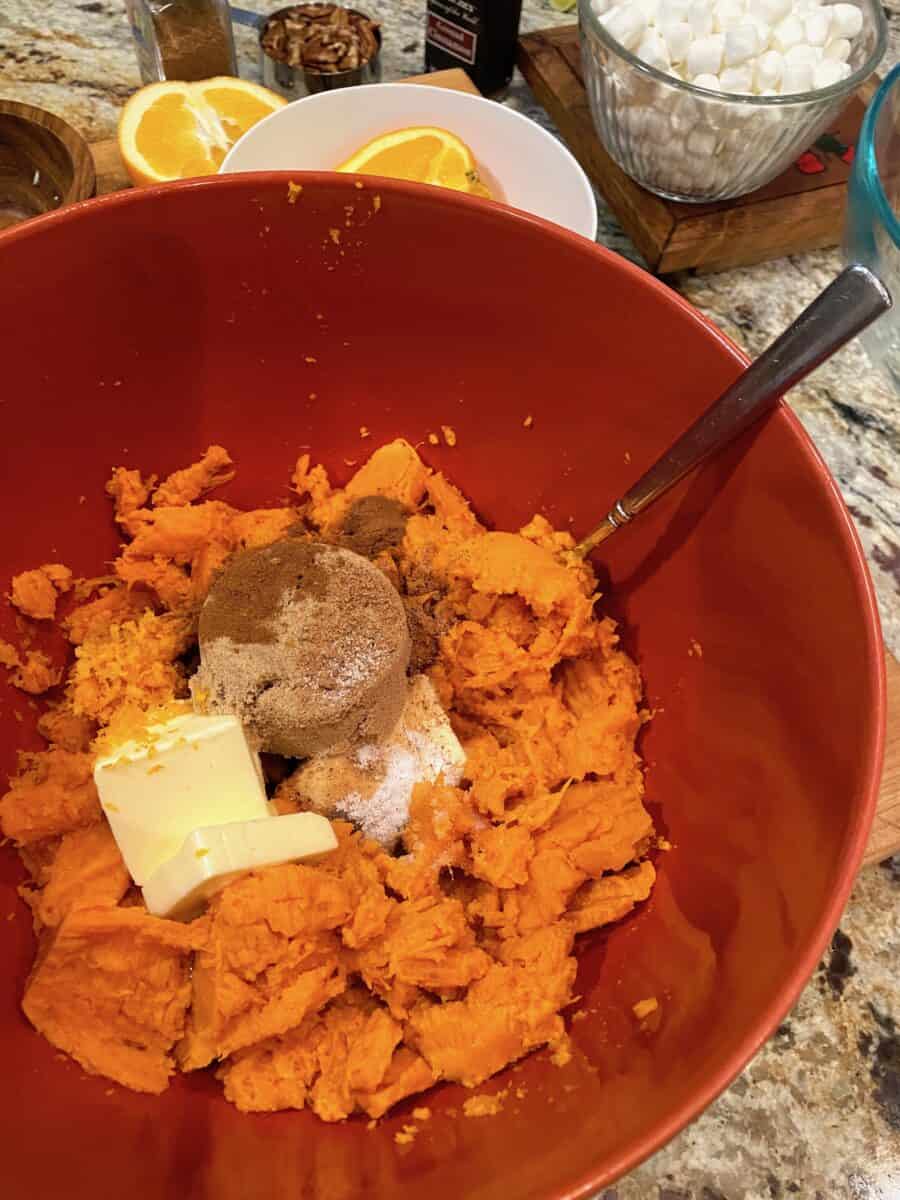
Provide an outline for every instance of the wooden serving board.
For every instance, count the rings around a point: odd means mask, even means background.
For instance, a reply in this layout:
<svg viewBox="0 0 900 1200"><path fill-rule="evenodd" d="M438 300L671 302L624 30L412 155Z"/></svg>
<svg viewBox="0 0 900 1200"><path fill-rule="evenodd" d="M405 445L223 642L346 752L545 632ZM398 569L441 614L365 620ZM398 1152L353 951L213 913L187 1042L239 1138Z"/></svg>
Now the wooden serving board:
<svg viewBox="0 0 900 1200"><path fill-rule="evenodd" d="M887 655L888 691L888 730L884 774L879 806L865 858L866 864L880 861L900 849L900 665L891 655ZM128 188L131 184L121 159L115 138L93 143L91 148L96 170L98 195ZM479 94L463 70L449 70L408 79L403 82L425 82L430 85Z"/></svg>
<svg viewBox="0 0 900 1200"><path fill-rule="evenodd" d="M552 117L569 146L654 272L661 274L687 268L718 270L837 244L842 236L846 198L846 186L868 94L855 97L830 129L795 165L764 187L749 195L713 204L686 204L662 199L640 187L607 154L595 132L584 86L577 25L540 31L521 37L517 63L540 103Z"/></svg>

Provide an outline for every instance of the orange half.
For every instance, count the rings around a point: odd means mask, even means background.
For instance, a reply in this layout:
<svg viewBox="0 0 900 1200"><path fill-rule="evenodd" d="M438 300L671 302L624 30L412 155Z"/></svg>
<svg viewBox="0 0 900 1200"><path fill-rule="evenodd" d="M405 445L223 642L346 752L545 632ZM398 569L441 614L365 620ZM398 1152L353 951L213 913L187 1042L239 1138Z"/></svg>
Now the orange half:
<svg viewBox="0 0 900 1200"><path fill-rule="evenodd" d="M219 77L196 83L169 81L148 85L134 94L125 105L118 126L119 149L131 179L137 186L216 173L229 149L250 128L265 116L285 105L286 100L261 86L231 77Z"/></svg>

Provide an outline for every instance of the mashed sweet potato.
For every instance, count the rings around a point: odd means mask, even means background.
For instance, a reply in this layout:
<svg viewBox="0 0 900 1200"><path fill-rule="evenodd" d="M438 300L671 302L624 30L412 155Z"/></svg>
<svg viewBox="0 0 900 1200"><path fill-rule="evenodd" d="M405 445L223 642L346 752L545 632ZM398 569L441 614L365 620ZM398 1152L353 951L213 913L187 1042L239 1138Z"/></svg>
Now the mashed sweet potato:
<svg viewBox="0 0 900 1200"><path fill-rule="evenodd" d="M13 578L11 586L11 604L25 616L38 620L49 620L54 618L58 596L68 591L72 585L72 572L66 567L60 564L46 564L38 568L21 573Z"/></svg>
<svg viewBox="0 0 900 1200"><path fill-rule="evenodd" d="M21 891L32 911L39 949L22 1007L36 1029L85 1068L141 1091L160 1092L175 1072L215 1068L229 1100L246 1112L308 1107L329 1122L358 1111L377 1118L398 1101L445 1079L472 1087L542 1045L565 1055L564 1009L573 1001L575 936L624 917L653 888L653 823L643 805L643 776L634 743L644 717L639 671L619 646L614 623L597 612L594 575L573 550L573 539L538 516L517 533L486 530L449 480L427 468L410 444L399 440L377 450L344 489L333 488L323 468L301 456L292 478L294 504L244 513L204 495L233 476L232 459L220 446L160 483L117 467L107 488L126 541L108 579L59 623L75 652L62 689L38 722L49 749L26 757L0 804L0 830L16 843L32 879ZM440 630L438 653L428 672L468 757L459 787L437 781L416 787L400 854L392 855L337 821L338 849L315 865L291 864L246 874L217 894L204 917L186 925L151 917L139 902L100 809L91 774L96 749L184 695L199 608L218 569L233 553L287 536L334 538L352 501L375 494L397 500L409 514L402 541L376 558L411 610ZM50 619L71 575L56 564L27 572L13 583L13 602L36 619ZM292 811L296 802L286 786L275 795L279 811ZM23 658L10 647L1 660L21 677Z"/></svg>

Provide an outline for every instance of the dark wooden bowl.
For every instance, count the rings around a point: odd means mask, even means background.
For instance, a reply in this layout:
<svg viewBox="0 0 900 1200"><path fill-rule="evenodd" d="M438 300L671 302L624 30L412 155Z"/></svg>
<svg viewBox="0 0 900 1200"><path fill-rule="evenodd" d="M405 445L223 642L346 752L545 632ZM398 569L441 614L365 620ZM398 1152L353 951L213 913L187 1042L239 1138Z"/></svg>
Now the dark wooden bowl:
<svg viewBox="0 0 900 1200"><path fill-rule="evenodd" d="M88 198L95 193L95 173L92 156L84 138L62 118L35 106L8 100L0 100L0 229L70 203Z"/></svg>

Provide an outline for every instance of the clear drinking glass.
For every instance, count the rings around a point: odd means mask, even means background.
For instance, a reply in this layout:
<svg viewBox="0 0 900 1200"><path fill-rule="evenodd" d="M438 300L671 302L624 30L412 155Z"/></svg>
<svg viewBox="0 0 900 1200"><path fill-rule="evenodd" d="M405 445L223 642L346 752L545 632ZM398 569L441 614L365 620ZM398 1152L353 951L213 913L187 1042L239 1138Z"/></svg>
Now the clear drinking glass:
<svg viewBox="0 0 900 1200"><path fill-rule="evenodd" d="M894 309L862 335L863 344L874 364L884 367L900 388L900 66L895 66L885 78L868 108L860 132L850 182L844 249L848 262L862 262L882 279L894 299Z"/></svg>
<svg viewBox="0 0 900 1200"><path fill-rule="evenodd" d="M687 202L709 202L736 197L755 190L779 175L816 141L863 83L873 73L887 48L887 25L881 4L874 0L853 0L864 15L862 29L853 44L849 60L851 74L838 84L815 91L786 96L729 95L688 84L640 61L607 32L588 0L578 0L583 66L594 124L602 144L617 164L643 187L664 197Z"/></svg>

